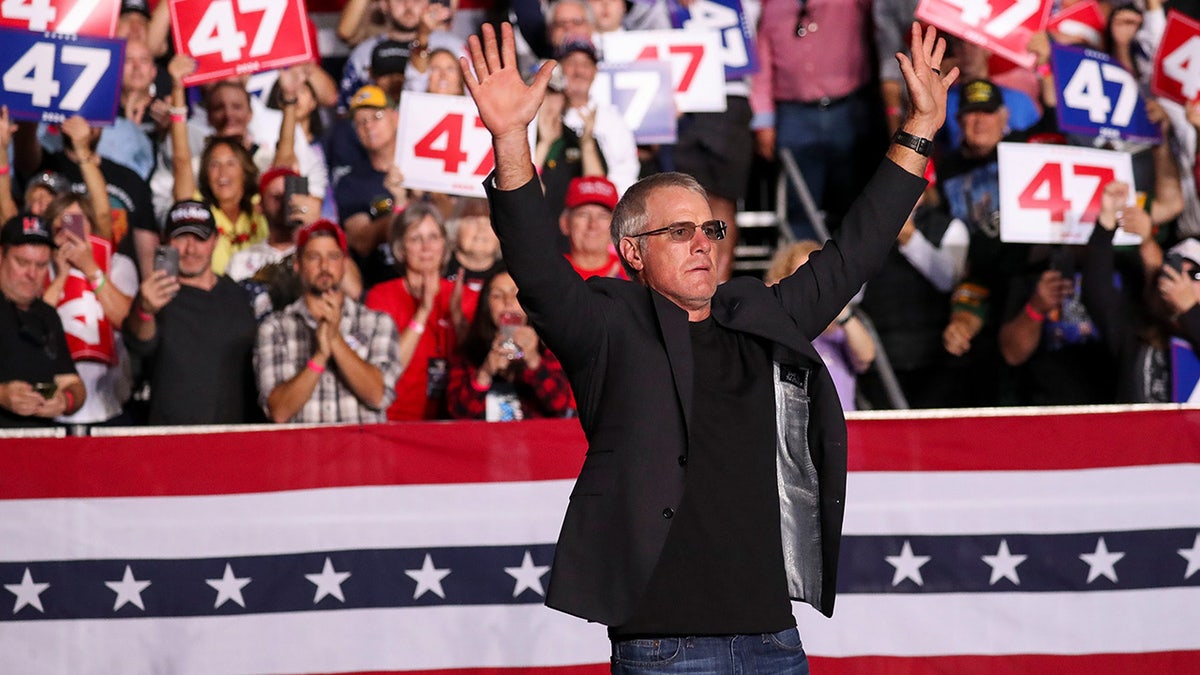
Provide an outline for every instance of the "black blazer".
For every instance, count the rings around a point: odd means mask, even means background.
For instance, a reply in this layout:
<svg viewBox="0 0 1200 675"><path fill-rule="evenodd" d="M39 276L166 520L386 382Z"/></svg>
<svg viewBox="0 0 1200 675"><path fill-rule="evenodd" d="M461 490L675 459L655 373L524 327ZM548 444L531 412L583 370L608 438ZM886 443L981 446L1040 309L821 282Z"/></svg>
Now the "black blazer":
<svg viewBox="0 0 1200 675"><path fill-rule="evenodd" d="M590 447L573 491L556 550L547 605L610 626L623 624L637 605L660 554L683 490L693 383L693 364L686 312L660 294L634 282L603 278L582 281L551 245L554 239L537 180L510 192L496 190L490 177L486 183L503 255L519 289L519 300L550 349L560 358L576 396L581 423ZM846 469L846 426L832 380L809 341L826 328L884 259L924 185L924 181L886 160L841 226L839 238L812 255L808 264L776 287L742 276L718 287L711 313L720 325L768 338L775 346L777 415L783 411L782 398L802 401L804 415L787 421L801 442L779 448L779 476L785 560L789 560L789 595L832 614L844 500ZM792 499L790 469L812 473L814 501L803 508ZM800 533L817 547L808 554L789 555L787 524L799 522L820 530ZM785 396L780 374L801 396Z"/></svg>

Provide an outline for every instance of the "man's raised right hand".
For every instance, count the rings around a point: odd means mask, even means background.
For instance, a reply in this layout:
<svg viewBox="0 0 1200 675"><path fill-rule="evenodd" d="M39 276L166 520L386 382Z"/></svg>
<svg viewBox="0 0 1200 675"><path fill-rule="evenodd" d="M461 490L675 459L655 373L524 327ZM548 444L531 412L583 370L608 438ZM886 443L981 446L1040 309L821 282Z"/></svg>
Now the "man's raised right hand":
<svg viewBox="0 0 1200 675"><path fill-rule="evenodd" d="M555 63L551 61L544 62L530 86L525 84L519 73L512 26L506 22L501 25L501 39L498 45L493 27L487 23L482 26L483 42L475 36L469 37L470 61L465 56L459 59L465 83L478 108L481 120L492 135L496 161L497 187L503 190L516 189L534 177L528 142L527 129L542 103Z"/></svg>

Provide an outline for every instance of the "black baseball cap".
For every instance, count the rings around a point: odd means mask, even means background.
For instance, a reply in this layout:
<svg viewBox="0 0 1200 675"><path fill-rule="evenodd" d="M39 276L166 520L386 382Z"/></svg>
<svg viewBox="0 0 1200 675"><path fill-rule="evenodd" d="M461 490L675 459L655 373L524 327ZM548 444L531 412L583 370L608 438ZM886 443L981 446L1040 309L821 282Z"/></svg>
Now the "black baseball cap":
<svg viewBox="0 0 1200 675"><path fill-rule="evenodd" d="M209 206L202 201L187 200L178 202L172 206L166 217L164 233L168 240L183 234L191 234L203 240L207 240L217 233L215 219Z"/></svg>
<svg viewBox="0 0 1200 675"><path fill-rule="evenodd" d="M29 244L40 244L54 248L54 241L48 225L43 218L30 214L14 216L6 221L0 233L0 244L7 246L13 246Z"/></svg>
<svg viewBox="0 0 1200 675"><path fill-rule="evenodd" d="M999 87L989 80L979 79L964 84L959 93L959 114L979 111L989 113L994 112L1004 105L1002 93Z"/></svg>

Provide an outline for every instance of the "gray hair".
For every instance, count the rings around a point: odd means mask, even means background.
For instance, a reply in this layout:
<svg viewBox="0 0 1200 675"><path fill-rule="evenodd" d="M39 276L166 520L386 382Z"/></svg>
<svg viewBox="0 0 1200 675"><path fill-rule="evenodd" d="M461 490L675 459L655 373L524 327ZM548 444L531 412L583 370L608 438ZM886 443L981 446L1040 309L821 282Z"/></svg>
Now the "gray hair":
<svg viewBox="0 0 1200 675"><path fill-rule="evenodd" d="M556 16L557 8L562 5L575 5L581 8L584 12L591 29L587 36L591 40L591 33L595 33L596 23L595 15L588 0L556 0L549 5L545 15L548 19L547 24L547 28L551 27ZM557 45L552 46L557 48Z"/></svg>
<svg viewBox="0 0 1200 675"><path fill-rule="evenodd" d="M648 206L648 198L655 190L676 187L690 191L702 197L707 201L707 192L691 175L677 172L665 172L651 175L637 182L624 193L613 212L610 229L613 243L619 248L620 241L623 237L635 235L645 230L649 219ZM640 238L638 244L641 251L643 245Z"/></svg>
<svg viewBox="0 0 1200 675"><path fill-rule="evenodd" d="M402 212L394 216L391 224L389 241L394 255L399 263L404 263L403 248L403 240L410 229L416 226L427 217L431 218L438 227L444 240L446 241L442 263L443 267L448 259L450 249L449 240L444 218L439 209L432 205L422 202L410 202Z"/></svg>

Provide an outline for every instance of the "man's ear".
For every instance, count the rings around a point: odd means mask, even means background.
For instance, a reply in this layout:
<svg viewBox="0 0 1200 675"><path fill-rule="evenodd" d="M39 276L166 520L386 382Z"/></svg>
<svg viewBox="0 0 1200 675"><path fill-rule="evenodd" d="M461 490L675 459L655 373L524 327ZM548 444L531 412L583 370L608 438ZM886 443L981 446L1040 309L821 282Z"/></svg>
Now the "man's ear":
<svg viewBox="0 0 1200 675"><path fill-rule="evenodd" d="M642 259L641 252L636 242L630 237L623 237L619 242L619 250L621 257L626 264L635 271L640 273L644 267L644 263Z"/></svg>
<svg viewBox="0 0 1200 675"><path fill-rule="evenodd" d="M564 210L560 215L559 219L559 223L560 231L563 235L569 237L568 214L568 210Z"/></svg>

